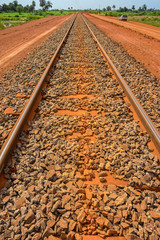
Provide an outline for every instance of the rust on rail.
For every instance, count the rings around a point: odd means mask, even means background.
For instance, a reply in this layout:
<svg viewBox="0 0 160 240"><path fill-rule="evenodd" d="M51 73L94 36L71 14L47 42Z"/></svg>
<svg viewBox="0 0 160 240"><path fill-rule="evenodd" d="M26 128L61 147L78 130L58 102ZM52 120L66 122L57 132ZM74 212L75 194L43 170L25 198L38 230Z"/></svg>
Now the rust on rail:
<svg viewBox="0 0 160 240"><path fill-rule="evenodd" d="M78 15L75 15L65 35L54 54L45 70L36 87L29 99L21 114L13 128L7 140L2 147L0 154L0 173L2 172L4 165L9 156L13 149L18 136L23 128L24 125L27 120L28 117L33 106L36 101L38 95L44 83L47 78L47 76L55 60L69 33L72 27L77 16Z"/></svg>
<svg viewBox="0 0 160 240"><path fill-rule="evenodd" d="M149 134L155 146L159 153L160 153L160 135L158 131L149 117L131 90L113 63L100 43L87 23L83 15L83 20L88 28L94 40L97 44L106 60L108 61L109 65L111 68L117 79L124 91L133 107L135 111L140 119L146 130Z"/></svg>

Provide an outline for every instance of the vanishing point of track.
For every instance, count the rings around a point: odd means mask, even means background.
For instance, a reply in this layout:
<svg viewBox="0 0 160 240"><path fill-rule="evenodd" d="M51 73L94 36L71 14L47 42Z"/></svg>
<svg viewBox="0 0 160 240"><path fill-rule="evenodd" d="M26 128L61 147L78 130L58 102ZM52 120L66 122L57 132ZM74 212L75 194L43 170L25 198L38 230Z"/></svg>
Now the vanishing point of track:
<svg viewBox="0 0 160 240"><path fill-rule="evenodd" d="M160 151L160 137L158 132L108 57L84 19L79 14L73 21L60 45L51 60L10 135L2 148L0 165L2 170L6 160L15 146L15 142L20 134L20 141L12 155L16 166L16 173L12 173L9 187L2 192L2 201L5 205L3 225L7 225L7 221L12 222L9 226L11 239L21 239L22 235L26 239L46 239L52 236L59 236L63 239L82 239L83 235L98 235L104 238L108 236L123 236L138 239L152 239L160 236L158 230L159 210L159 172L158 159L147 145L151 138L157 148L157 152ZM125 93L148 133L142 131L129 108L129 104L124 101ZM27 127L27 119L31 119L27 131L20 132ZM18 224L20 229L15 226L16 219ZM5 230L1 228L5 238ZM108 66L104 57L108 60Z"/></svg>

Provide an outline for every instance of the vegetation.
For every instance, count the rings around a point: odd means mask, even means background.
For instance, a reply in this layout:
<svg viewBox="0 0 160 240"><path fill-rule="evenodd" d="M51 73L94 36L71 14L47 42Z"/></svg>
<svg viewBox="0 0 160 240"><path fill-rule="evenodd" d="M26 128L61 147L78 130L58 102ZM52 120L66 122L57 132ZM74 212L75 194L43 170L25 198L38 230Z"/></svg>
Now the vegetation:
<svg viewBox="0 0 160 240"><path fill-rule="evenodd" d="M9 27L16 26L20 24L26 23L26 22L34 20L43 18L49 16L54 16L71 14L73 12L66 10L55 10L47 11L43 12L42 10L37 10L32 13L27 13L21 12L20 14L16 12L10 13L0 13L0 30Z"/></svg>
<svg viewBox="0 0 160 240"><path fill-rule="evenodd" d="M18 1L12 1L14 2L7 4L9 5L5 4L0 5L0 13L5 12L20 12L18 13L25 12L33 12L35 9L36 4L35 1L34 2L33 0L31 5L27 5L23 7L21 4L18 4Z"/></svg>
<svg viewBox="0 0 160 240"><path fill-rule="evenodd" d="M33 12L35 9L36 4L33 0L31 5L27 5L23 7L21 4L18 4L18 1L13 1L12 3L0 5L0 12L20 12L18 13L25 12ZM49 8L52 8L52 3L49 1L43 0L39 0L40 2L40 7L42 7L42 10L45 11L49 10Z"/></svg>
<svg viewBox="0 0 160 240"><path fill-rule="evenodd" d="M115 10L116 6L114 4L111 8L111 6L108 6L102 10L102 11L98 9L89 11L90 13L94 13L103 15L108 16L119 17L124 14L128 16L128 20L132 21L141 22L147 24L153 25L159 27L160 27L160 10L150 9L147 10L147 7L145 3L144 5L137 10L135 8L135 4L134 6L133 4L131 9L129 9L126 7L121 7L117 10Z"/></svg>
<svg viewBox="0 0 160 240"><path fill-rule="evenodd" d="M31 5L22 6L21 4L18 4L18 1L13 1L12 3L0 5L0 30L9 27L14 26L30 21L46 17L46 16L61 15L65 15L74 12L72 7L67 10L57 10L59 9L53 10L49 10L49 8L52 8L52 4L50 1L40 0L40 7L43 8L39 10L35 10L36 4L33 0Z"/></svg>
<svg viewBox="0 0 160 240"><path fill-rule="evenodd" d="M128 18L130 21L139 22L155 26L160 27L160 17L147 16L141 17L143 16L129 16Z"/></svg>
<svg viewBox="0 0 160 240"><path fill-rule="evenodd" d="M128 9L127 7L122 7L124 8L120 7L117 11L118 12L129 12L127 11L131 12L129 11L135 11L135 5L132 5L132 8ZM103 8L103 11L109 11L113 10L113 12L116 8L117 7L113 4L112 8L111 6L107 6L106 8ZM147 5L145 4L143 4L143 6L138 8L136 11L138 12L147 11ZM155 9L148 9L148 11L155 11Z"/></svg>
<svg viewBox="0 0 160 240"><path fill-rule="evenodd" d="M68 10L60 10L56 9L54 10L50 10L48 9L52 8L52 3L49 1L43 0L39 0L41 9L39 10L35 10L36 4L33 0L31 5L29 5L23 6L16 1L13 1L12 3L0 5L0 29L5 29L3 28L14 26L30 21L42 18L51 15L63 15L72 13L78 11L82 11L80 10L73 10L73 7L68 7ZM123 14L128 15L128 19L131 21L143 22L144 23L154 25L160 27L160 12L159 10L151 9L147 9L147 8L146 4L143 4L143 6L136 10L135 5L132 5L131 10L126 7L120 7L117 11L116 9L115 11L116 7L114 4L112 6L108 6L102 10L98 9L94 10L85 10L83 11L88 11L92 13L102 14L102 15L118 17Z"/></svg>
<svg viewBox="0 0 160 240"><path fill-rule="evenodd" d="M5 28L2 22L0 22L0 30Z"/></svg>
<svg viewBox="0 0 160 240"><path fill-rule="evenodd" d="M49 1L46 2L45 0L40 0L40 6L42 7L43 11L45 11L49 9L50 8L52 8L52 3Z"/></svg>

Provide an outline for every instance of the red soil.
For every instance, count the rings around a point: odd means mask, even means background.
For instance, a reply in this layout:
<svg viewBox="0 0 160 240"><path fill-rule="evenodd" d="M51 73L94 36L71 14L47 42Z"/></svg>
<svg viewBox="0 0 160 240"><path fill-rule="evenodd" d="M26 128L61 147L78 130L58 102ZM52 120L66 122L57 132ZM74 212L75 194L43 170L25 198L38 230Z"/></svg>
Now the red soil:
<svg viewBox="0 0 160 240"><path fill-rule="evenodd" d="M72 15L67 15L65 16L52 16L45 18L26 23L15 27L5 29L0 31L0 44L1 48L0 55L0 75L2 75L6 70L11 68L14 66L21 60L31 51L37 46L39 45L50 35L58 28L64 24Z"/></svg>
<svg viewBox="0 0 160 240"><path fill-rule="evenodd" d="M112 17L105 16L101 16L94 14L83 14L100 29L109 37L115 41L121 44L129 54L133 56L136 60L144 64L145 68L147 69L160 80L160 28L157 27L135 22L126 22L120 21Z"/></svg>

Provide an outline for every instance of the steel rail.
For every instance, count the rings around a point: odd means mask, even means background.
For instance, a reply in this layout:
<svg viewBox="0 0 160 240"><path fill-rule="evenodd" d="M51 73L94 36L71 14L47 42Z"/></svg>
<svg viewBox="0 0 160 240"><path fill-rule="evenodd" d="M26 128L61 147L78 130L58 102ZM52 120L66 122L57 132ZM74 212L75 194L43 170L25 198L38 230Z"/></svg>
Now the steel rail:
<svg viewBox="0 0 160 240"><path fill-rule="evenodd" d="M2 146L0 157L0 173L2 172L4 165L8 157L11 152L20 133L26 121L33 106L42 87L42 86L46 79L47 75L57 56L70 31L72 27L77 16L77 14L76 14L66 33L61 42L59 45L50 61L42 75L35 89L30 97L21 114L14 126L10 135L8 138L7 142Z"/></svg>
<svg viewBox="0 0 160 240"><path fill-rule="evenodd" d="M98 45L103 55L108 62L112 70L116 77L123 89L133 107L139 117L147 132L148 132L158 151L160 154L160 135L158 131L145 111L142 107L138 100L137 100L135 96L123 78L109 57L100 43L87 23L84 17L85 16L82 16L83 20L88 28L93 38Z"/></svg>

